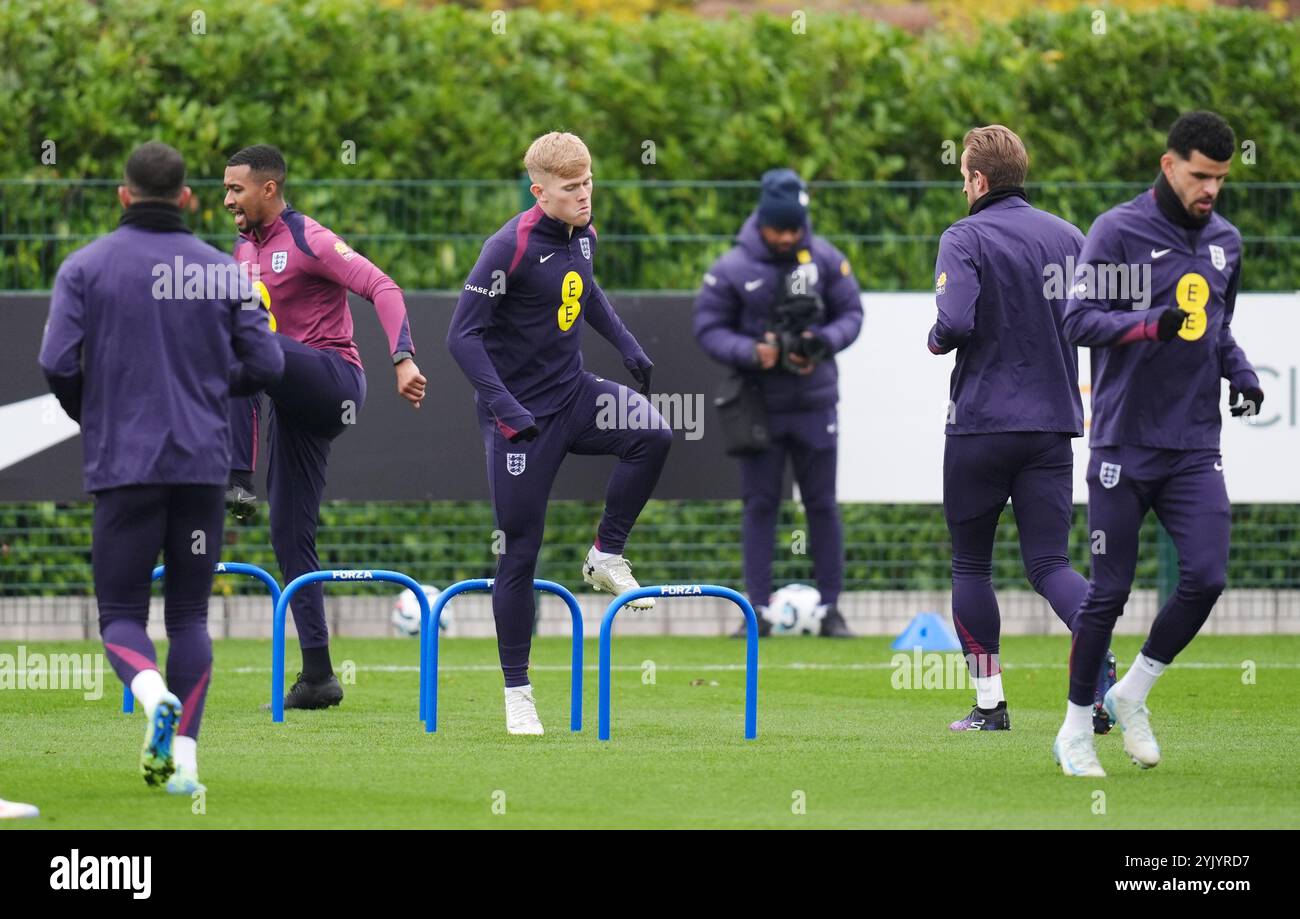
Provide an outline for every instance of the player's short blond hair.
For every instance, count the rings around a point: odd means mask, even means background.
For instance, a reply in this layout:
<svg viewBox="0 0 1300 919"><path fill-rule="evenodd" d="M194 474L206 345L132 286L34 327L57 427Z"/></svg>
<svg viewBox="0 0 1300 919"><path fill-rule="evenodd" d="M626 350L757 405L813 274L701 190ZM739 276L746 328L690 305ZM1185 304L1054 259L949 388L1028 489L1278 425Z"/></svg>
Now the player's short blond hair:
<svg viewBox="0 0 1300 919"><path fill-rule="evenodd" d="M990 188L1023 185L1027 173L1029 158L1022 141L1013 131L1002 125L995 124L970 130L963 139L963 145L967 153L967 169L971 172L979 171L987 178Z"/></svg>
<svg viewBox="0 0 1300 919"><path fill-rule="evenodd" d="M590 153L584 142L574 134L554 131L543 135L534 140L524 157L524 164L531 180L537 182L542 174L568 179L581 177L591 165Z"/></svg>

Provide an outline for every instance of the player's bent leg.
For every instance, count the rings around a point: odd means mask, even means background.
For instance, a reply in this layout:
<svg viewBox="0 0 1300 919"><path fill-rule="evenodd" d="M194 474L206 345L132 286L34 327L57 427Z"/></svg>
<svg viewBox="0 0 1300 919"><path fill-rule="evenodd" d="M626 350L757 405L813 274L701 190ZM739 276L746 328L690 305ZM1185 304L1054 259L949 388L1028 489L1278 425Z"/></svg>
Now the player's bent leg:
<svg viewBox="0 0 1300 919"><path fill-rule="evenodd" d="M170 692L157 668L155 648L146 631L152 567L166 540L168 490L167 486L131 486L97 492L93 520L92 569L98 606L101 635L110 664L124 683L130 687L146 717L146 731L140 758L141 775L149 785L164 783L173 770L172 740L181 712L179 700ZM207 564L210 584L212 564Z"/></svg>
<svg viewBox="0 0 1300 919"><path fill-rule="evenodd" d="M1069 555L1069 540L1073 519L1072 488L1073 457L1069 434L1042 433L1024 436L1031 455L1015 476L1011 485L1011 498L1019 532L1021 551L1027 577L1035 590L1048 601L1056 615L1070 628L1088 590L1088 581L1071 567Z"/></svg>
<svg viewBox="0 0 1300 919"><path fill-rule="evenodd" d="M285 370L280 380L266 390L279 415L291 419L297 426L318 435L333 439L354 424L364 404L367 390L366 378L363 370L336 351L313 348L281 335L279 339L285 358Z"/></svg>
<svg viewBox="0 0 1300 919"><path fill-rule="evenodd" d="M1179 581L1173 594L1157 615L1142 653L1152 659L1170 662L1188 645L1203 626L1225 586L1230 539L1231 513L1218 451L1197 450L1182 457L1156 497L1154 505L1157 515L1169 533L1179 557Z"/></svg>
<svg viewBox="0 0 1300 919"><path fill-rule="evenodd" d="M1059 619L1072 631L1089 586L1089 581L1072 568L1069 558L1069 540L1073 517L1072 492L1072 449L1069 434L1044 433L1024 436L1033 454L1016 475L1011 486L1012 505L1016 518L1026 575L1036 592L1046 599ZM1112 724L1102 703L1105 693L1116 681L1116 662L1113 652L1108 648L1099 669L1093 703L1093 732L1099 735L1109 733Z"/></svg>
<svg viewBox="0 0 1300 919"><path fill-rule="evenodd" d="M1121 590L1113 586L1106 588L1094 583L1080 608L1072 637L1070 663L1070 693L1067 705L1067 717L1058 736L1079 732L1103 735L1110 731L1114 723L1113 716L1104 704L1105 693L1115 685L1116 661L1109 647L1114 628L1128 598L1128 590ZM1083 655L1102 648L1101 658L1090 681L1082 677L1089 664L1080 662ZM1089 649L1081 653L1081 647Z"/></svg>
<svg viewBox="0 0 1300 919"><path fill-rule="evenodd" d="M992 584L992 555L998 520L1009 494L1011 477L1015 464L1015 435L947 436L944 455L944 514L952 545L952 620L977 691L972 714L949 725L950 730L967 730L972 723L997 724L1002 721L995 713L1006 708L1000 668L1000 610Z"/></svg>
<svg viewBox="0 0 1300 919"><path fill-rule="evenodd" d="M496 574L492 586L492 608L504 681L507 731L512 734L543 734L528 673L536 609L533 581L544 534L545 514L552 484L566 451L567 436L561 415L539 419L539 435L531 442L510 443L497 428L493 420L480 409L479 418L485 449L496 527L501 537Z"/></svg>
<svg viewBox="0 0 1300 919"><path fill-rule="evenodd" d="M673 440L671 428L647 398L619 384L587 375L564 422L570 435L568 451L584 455L613 455L620 458L607 483L604 513L598 527L596 539L583 564L583 581L598 590L618 594L640 587L623 555L630 532L657 484ZM650 609L656 604L653 598L644 597L627 604L634 609ZM627 412L610 412L609 406L627 405Z"/></svg>
<svg viewBox="0 0 1300 919"><path fill-rule="evenodd" d="M1098 676L1108 651L1115 624L1124 609L1136 570L1139 532L1149 505L1146 488L1138 478L1142 470L1133 453L1110 448L1093 449L1089 467L1089 530L1095 537L1092 554L1093 578L1075 623L1071 645L1069 698L1072 703L1091 706L1095 700ZM1118 471L1103 484L1100 478L1102 465L1109 467L1113 461Z"/></svg>
<svg viewBox="0 0 1300 919"><path fill-rule="evenodd" d="M233 518L242 522L252 520L256 513L258 505L252 476L257 462L262 397L260 393L249 397L232 397L230 401L229 423L232 453L230 474L225 496L226 508Z"/></svg>
<svg viewBox="0 0 1300 919"><path fill-rule="evenodd" d="M173 744L176 773L167 783L169 793L191 793L198 788L197 742L212 672L212 646L208 630L208 607L214 570L214 558L223 542L222 489L218 486L172 486L168 509L168 530L164 557L168 575L165 581L165 621L169 643L167 669L168 689L181 701L182 713ZM197 552L195 534L204 534L204 546L214 549Z"/></svg>
<svg viewBox="0 0 1300 919"><path fill-rule="evenodd" d="M1180 576L1177 588L1156 617L1149 636L1133 665L1106 695L1106 708L1124 732L1124 749L1138 767L1149 768L1159 763L1161 755L1151 724L1146 699L1159 676L1200 630L1224 588L1230 539L1230 508L1217 451L1197 450L1179 457L1152 503L1178 551Z"/></svg>
<svg viewBox="0 0 1300 919"><path fill-rule="evenodd" d="M1074 623L1071 643L1069 692L1066 716L1057 736L1053 753L1067 775L1090 775L1095 754L1092 737L1097 726L1096 698L1099 673L1107 659L1113 630L1128 598L1136 568L1139 530L1149 505L1145 468L1136 454L1111 448L1094 448L1089 467L1089 530L1099 538L1093 545L1093 579Z"/></svg>
<svg viewBox="0 0 1300 919"><path fill-rule="evenodd" d="M529 685L528 669L536 610L533 582L541 543L540 534L534 536L499 524L503 537L504 547L498 562L492 586L492 604L498 642L498 649L506 687L517 687Z"/></svg>
<svg viewBox="0 0 1300 919"><path fill-rule="evenodd" d="M332 437L307 430L280 410L280 405L273 403L270 412L270 453L267 478L271 513L271 541L285 584L303 574L320 568L316 550L316 534ZM285 699L285 708L323 709L342 703L343 690L332 670L322 585L315 583L298 590L290 604L303 656L303 668Z"/></svg>

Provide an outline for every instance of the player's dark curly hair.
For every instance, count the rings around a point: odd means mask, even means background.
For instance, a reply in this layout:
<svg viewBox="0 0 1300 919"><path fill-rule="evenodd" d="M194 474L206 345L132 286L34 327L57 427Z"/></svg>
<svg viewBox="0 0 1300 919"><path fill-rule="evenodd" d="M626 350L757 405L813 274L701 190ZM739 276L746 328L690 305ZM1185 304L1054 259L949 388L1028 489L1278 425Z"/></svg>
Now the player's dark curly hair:
<svg viewBox="0 0 1300 919"><path fill-rule="evenodd" d="M1185 159L1190 158L1192 151L1197 150L1210 159L1220 162L1231 160L1236 148L1236 142L1233 130L1226 120L1216 113L1205 111L1196 111L1182 114L1169 129L1166 147Z"/></svg>
<svg viewBox="0 0 1300 919"><path fill-rule="evenodd" d="M126 163L124 175L127 184L131 189L137 200L173 200L179 195L184 185L185 175L185 165L181 154L169 145L156 141L143 144L132 152Z"/></svg>
<svg viewBox="0 0 1300 919"><path fill-rule="evenodd" d="M242 149L229 158L227 166L247 165L255 176L264 180L268 179L273 180L283 188L287 172L287 165L281 151L274 146L266 144L257 144Z"/></svg>

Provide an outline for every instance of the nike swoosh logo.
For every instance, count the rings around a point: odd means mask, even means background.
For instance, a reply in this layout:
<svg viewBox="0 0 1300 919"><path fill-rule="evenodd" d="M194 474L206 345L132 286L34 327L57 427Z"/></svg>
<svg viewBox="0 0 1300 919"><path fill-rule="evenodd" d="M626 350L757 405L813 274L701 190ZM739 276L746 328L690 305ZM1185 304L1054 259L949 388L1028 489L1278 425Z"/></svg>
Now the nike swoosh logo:
<svg viewBox="0 0 1300 919"><path fill-rule="evenodd" d="M1170 247L1165 249L1159 250L1152 249L1151 254L1151 258L1158 259L1162 257L1172 251Z"/></svg>
<svg viewBox="0 0 1300 919"><path fill-rule="evenodd" d="M756 280L745 282L744 286L747 291L753 291L763 284L763 279L758 279Z"/></svg>
<svg viewBox="0 0 1300 919"><path fill-rule="evenodd" d="M1215 462L1214 467L1215 471L1222 471L1224 467L1221 462Z"/></svg>
<svg viewBox="0 0 1300 919"><path fill-rule="evenodd" d="M540 263L544 263L556 253L552 253L545 256L540 256Z"/></svg>
<svg viewBox="0 0 1300 919"><path fill-rule="evenodd" d="M53 395L46 395L0 406L0 429L9 435L0 444L0 469L5 469L77 435L80 430L79 425L68 418Z"/></svg>

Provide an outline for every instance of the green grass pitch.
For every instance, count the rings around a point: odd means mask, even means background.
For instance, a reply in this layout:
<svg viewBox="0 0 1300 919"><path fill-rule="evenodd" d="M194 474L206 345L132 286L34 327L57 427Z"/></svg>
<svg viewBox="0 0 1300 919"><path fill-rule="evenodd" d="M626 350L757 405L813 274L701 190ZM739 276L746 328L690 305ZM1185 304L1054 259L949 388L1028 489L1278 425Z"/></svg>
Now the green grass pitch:
<svg viewBox="0 0 1300 919"><path fill-rule="evenodd" d="M621 637L614 645L613 740L596 741L596 643L587 642L584 731L568 731L568 640L548 637L534 644L534 681L545 737L506 736L494 642L457 638L443 641L439 734L426 736L417 717L416 641L342 638L332 647L336 670L354 664L355 678L340 709L287 713L286 724L274 725L259 705L269 698L270 643L251 640L217 641L215 670L199 747L200 775L209 790L201 802L146 788L136 770L144 719L120 714L120 683L105 668L103 699L86 701L78 690L0 690L0 797L38 804L42 817L4 827L114 828L523 827L1048 827L1101 828L1300 827L1300 786L1295 779L1295 712L1300 693L1300 636L1200 637L1160 680L1149 703L1165 760L1155 770L1140 771L1124 757L1118 731L1097 740L1106 779L1065 778L1052 761L1050 746L1065 708L1067 640L1055 636L1007 638L1002 653L1012 732L950 735L945 725L968 710L974 692L966 689L895 689L887 640L766 639L761 646L758 740L743 740L743 644L722 639ZM94 643L28 643L26 652L100 651ZM1124 671L1141 642L1126 636L1114 645ZM1242 681L1246 661L1253 662L1254 683ZM291 645L288 666L292 677L298 653Z"/></svg>

